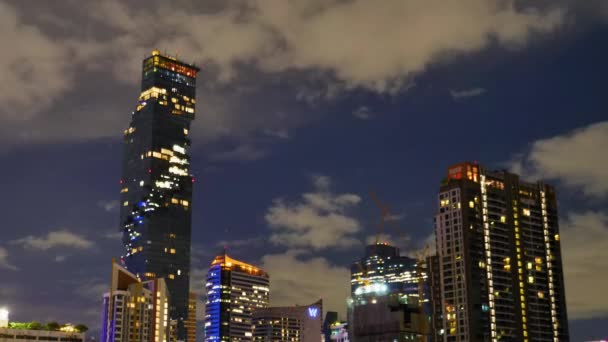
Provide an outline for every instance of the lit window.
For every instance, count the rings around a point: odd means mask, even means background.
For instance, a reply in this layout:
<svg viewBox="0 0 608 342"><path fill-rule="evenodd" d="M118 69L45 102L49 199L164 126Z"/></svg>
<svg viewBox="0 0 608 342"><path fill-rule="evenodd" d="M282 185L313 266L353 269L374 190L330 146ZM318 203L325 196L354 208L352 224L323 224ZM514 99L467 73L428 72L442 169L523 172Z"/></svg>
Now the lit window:
<svg viewBox="0 0 608 342"><path fill-rule="evenodd" d="M469 201L469 206L470 208L474 208L474 202L473 201Z"/></svg>
<svg viewBox="0 0 608 342"><path fill-rule="evenodd" d="M169 279L173 279L176 277L172 274L169 274Z"/></svg>
<svg viewBox="0 0 608 342"><path fill-rule="evenodd" d="M123 202L123 206L126 206L124 207L128 206L129 202L128 201L124 201L126 202Z"/></svg>
<svg viewBox="0 0 608 342"><path fill-rule="evenodd" d="M189 131L189 130L185 128L183 129L184 135L188 135Z"/></svg>
<svg viewBox="0 0 608 342"><path fill-rule="evenodd" d="M175 254L176 252L177 251L173 248L170 249L170 254Z"/></svg>
<svg viewBox="0 0 608 342"><path fill-rule="evenodd" d="M505 216L501 216L500 219L500 220L502 223L506 223L506 217Z"/></svg>
<svg viewBox="0 0 608 342"><path fill-rule="evenodd" d="M560 241L560 235L559 234L555 234L555 241Z"/></svg>
<svg viewBox="0 0 608 342"><path fill-rule="evenodd" d="M186 152L185 148L184 148L181 146L177 145L173 145L173 151L179 152L180 153L185 154Z"/></svg>
<svg viewBox="0 0 608 342"><path fill-rule="evenodd" d="M531 214L531 213L529 209L523 209L523 215L526 216L530 216Z"/></svg>
<svg viewBox="0 0 608 342"><path fill-rule="evenodd" d="M528 283L534 283L534 277L532 276L528 276Z"/></svg>

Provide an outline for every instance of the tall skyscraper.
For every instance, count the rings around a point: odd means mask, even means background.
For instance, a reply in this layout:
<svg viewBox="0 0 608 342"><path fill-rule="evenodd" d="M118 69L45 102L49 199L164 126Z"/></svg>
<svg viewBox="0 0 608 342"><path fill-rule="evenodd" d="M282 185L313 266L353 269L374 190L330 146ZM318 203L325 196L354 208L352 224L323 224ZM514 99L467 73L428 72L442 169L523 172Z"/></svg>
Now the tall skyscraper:
<svg viewBox="0 0 608 342"><path fill-rule="evenodd" d="M435 217L436 237L440 278L444 341L544 341L563 342L569 340L559 234L556 195L552 187L541 182L533 183L524 182L515 174L504 171L489 171L475 163L463 163L449 167L446 181L440 188L438 199L438 211Z"/></svg>
<svg viewBox="0 0 608 342"><path fill-rule="evenodd" d="M108 292L103 295L103 316L101 342L169 342L171 333L171 322L168 317L169 305L169 293L164 279L158 278L142 282L137 276L129 272L120 266L113 262L112 267L111 287Z"/></svg>
<svg viewBox="0 0 608 342"><path fill-rule="evenodd" d="M155 50L143 62L141 93L129 127L125 130L124 145L123 175L121 181L121 221L125 251L123 261L128 270L143 280L165 277L171 297L170 317L178 322L178 339L183 340L187 337L183 322L188 316L188 305L190 268L192 179L189 169L189 153L190 141L188 137L191 122L194 118L196 75L199 69Z"/></svg>
<svg viewBox="0 0 608 342"><path fill-rule="evenodd" d="M428 319L430 314L430 309L425 291L427 277L426 273L421 271L415 260L406 256L401 256L398 248L382 243L366 246L365 256L351 266L351 296L348 307L348 324L350 340L355 342L370 341L401 341L405 340L426 341L429 333Z"/></svg>
<svg viewBox="0 0 608 342"><path fill-rule="evenodd" d="M214 259L208 272L206 287L207 293L205 324L205 341L213 342L220 341L253 341L253 311L262 308L267 308L269 304L269 276L265 271L257 267L229 257L225 252Z"/></svg>

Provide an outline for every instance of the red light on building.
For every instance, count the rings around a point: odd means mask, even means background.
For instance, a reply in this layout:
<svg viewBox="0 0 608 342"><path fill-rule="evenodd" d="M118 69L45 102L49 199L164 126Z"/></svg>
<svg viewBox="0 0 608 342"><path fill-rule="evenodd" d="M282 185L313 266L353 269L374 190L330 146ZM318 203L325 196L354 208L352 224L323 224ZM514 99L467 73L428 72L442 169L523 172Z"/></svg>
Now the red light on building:
<svg viewBox="0 0 608 342"><path fill-rule="evenodd" d="M479 166L475 163L470 163L467 162L463 163L457 164L448 168L448 177L447 175L448 180L454 180L467 179L476 182L478 181L479 171Z"/></svg>

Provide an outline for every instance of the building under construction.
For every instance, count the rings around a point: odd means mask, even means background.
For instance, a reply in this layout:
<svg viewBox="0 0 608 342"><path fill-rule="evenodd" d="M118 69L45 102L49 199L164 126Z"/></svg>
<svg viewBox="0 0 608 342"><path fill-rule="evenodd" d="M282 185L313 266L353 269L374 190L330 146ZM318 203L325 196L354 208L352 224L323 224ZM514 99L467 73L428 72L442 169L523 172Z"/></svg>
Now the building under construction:
<svg viewBox="0 0 608 342"><path fill-rule="evenodd" d="M366 247L366 252L364 257L351 266L351 297L348 304L349 332L350 340L355 342L410 341L428 341L430 337L430 307L427 296L427 275L425 270L419 265L415 259L400 255L398 248L384 243L377 243Z"/></svg>

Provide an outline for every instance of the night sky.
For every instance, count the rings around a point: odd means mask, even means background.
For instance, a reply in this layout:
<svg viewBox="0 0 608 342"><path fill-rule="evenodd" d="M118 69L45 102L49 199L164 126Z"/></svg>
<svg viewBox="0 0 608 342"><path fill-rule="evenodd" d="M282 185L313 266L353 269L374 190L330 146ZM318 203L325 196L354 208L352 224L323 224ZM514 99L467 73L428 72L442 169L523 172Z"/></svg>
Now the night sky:
<svg viewBox="0 0 608 342"><path fill-rule="evenodd" d="M374 238L380 212L367 193L374 191L392 210L392 224L386 227L382 238L400 246L404 254L412 254L432 239L437 190L448 166L461 161L477 161L491 169L510 169L531 180L542 178L557 186L567 295L572 342L606 337L608 321L608 157L608 99L606 81L608 74L608 5L607 1L411 0L285 0L142 1L0 1L0 121L0 214L3 237L0 241L0 305L11 308L11 319L87 323L95 334L101 323L101 296L109 285L111 258L121 256L118 204L122 154L122 134L138 99L141 61L156 48L199 66L196 119L192 128L192 171L196 178L193 202L192 288L201 294L200 310L204 301L204 277L212 258L226 247L232 257L264 267L270 275L272 305L310 304L323 296L326 309L345 312L350 263L363 254L363 246Z"/></svg>

